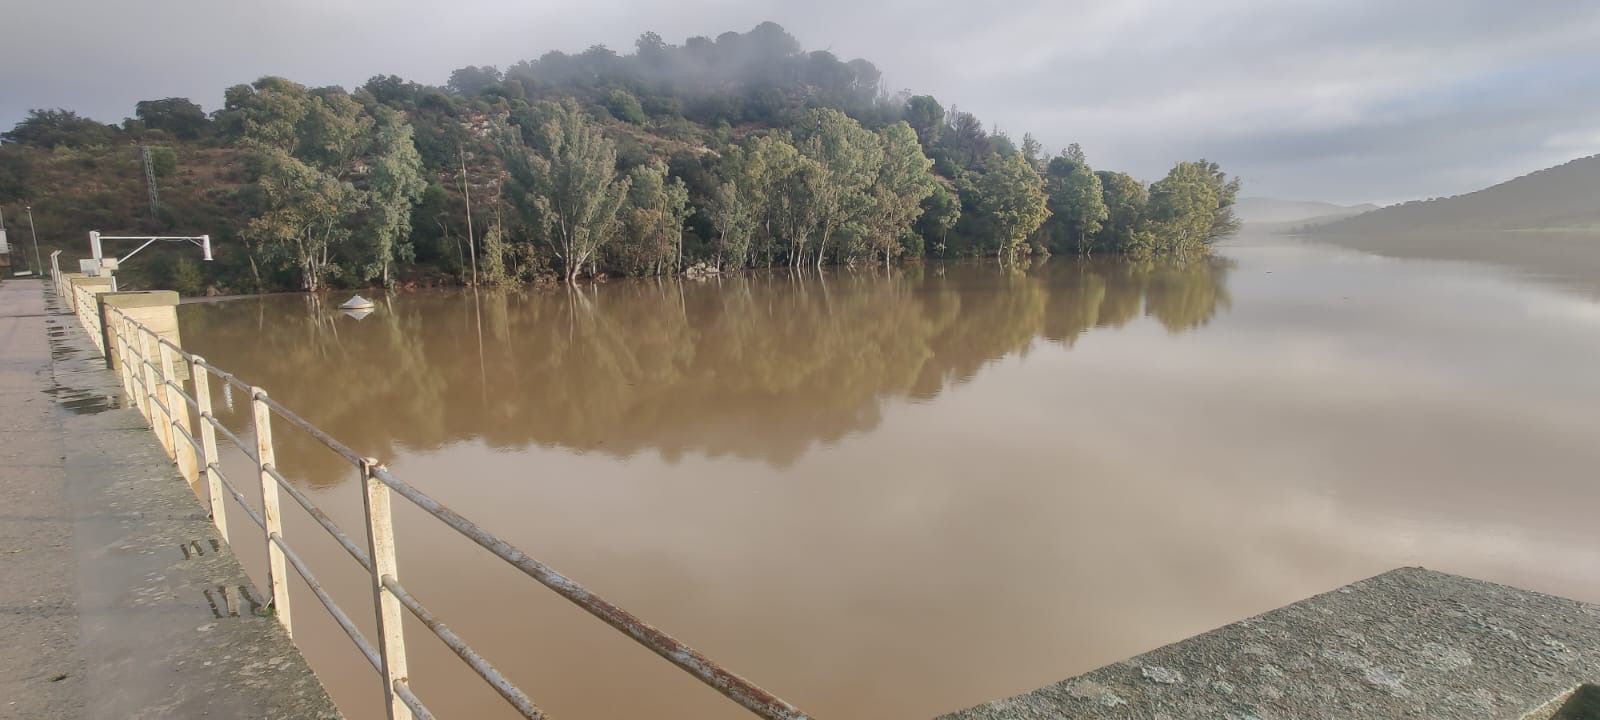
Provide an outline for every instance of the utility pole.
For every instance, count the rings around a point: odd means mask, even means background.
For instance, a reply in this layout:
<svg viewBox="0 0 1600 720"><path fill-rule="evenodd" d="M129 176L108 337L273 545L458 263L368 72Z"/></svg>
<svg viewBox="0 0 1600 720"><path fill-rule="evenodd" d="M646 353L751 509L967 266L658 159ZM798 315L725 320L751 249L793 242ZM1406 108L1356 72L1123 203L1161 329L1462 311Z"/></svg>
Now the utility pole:
<svg viewBox="0 0 1600 720"><path fill-rule="evenodd" d="M471 257L472 277L472 282L474 286L478 285L478 273L475 246L475 240L473 232L470 198L470 190L465 162L464 147L458 144L458 152L460 157L463 191L466 207L466 216L469 246L469 253Z"/></svg>
<svg viewBox="0 0 1600 720"><path fill-rule="evenodd" d="M33 216L31 210L31 205L25 205L25 210L28 216L32 237L35 259L35 272L38 273L42 272L42 260L40 255L36 227L34 224Z"/></svg>

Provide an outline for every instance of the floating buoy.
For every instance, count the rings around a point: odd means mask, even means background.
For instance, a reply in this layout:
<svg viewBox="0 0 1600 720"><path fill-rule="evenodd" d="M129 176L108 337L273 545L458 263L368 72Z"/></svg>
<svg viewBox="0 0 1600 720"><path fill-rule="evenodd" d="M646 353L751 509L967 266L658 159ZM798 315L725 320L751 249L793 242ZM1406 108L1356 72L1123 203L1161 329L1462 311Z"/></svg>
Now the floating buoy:
<svg viewBox="0 0 1600 720"><path fill-rule="evenodd" d="M375 303L356 294L339 306L339 309L346 310L373 310L375 307Z"/></svg>

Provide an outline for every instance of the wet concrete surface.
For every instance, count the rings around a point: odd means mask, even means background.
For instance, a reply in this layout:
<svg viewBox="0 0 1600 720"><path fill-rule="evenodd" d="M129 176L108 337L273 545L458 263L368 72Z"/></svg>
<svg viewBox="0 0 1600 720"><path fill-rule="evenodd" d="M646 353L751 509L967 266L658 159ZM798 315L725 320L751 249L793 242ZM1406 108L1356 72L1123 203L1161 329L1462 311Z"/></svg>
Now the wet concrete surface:
<svg viewBox="0 0 1600 720"><path fill-rule="evenodd" d="M0 285L0 442L0 614L0 718L338 718L339 714L292 642L270 615L260 613L259 597L227 545L218 538L200 502L165 457L138 412L127 408L119 385L75 320L43 292L41 282L12 280Z"/></svg>

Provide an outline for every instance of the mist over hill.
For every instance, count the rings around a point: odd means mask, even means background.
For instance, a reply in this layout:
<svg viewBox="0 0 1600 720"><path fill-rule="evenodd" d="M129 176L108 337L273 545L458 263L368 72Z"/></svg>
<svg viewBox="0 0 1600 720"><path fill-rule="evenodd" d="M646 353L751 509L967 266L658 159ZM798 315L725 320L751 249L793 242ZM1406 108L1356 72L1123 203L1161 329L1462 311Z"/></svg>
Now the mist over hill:
<svg viewBox="0 0 1600 720"><path fill-rule="evenodd" d="M1543 231L1600 232L1600 155L1577 159L1558 166L1538 171L1477 191L1455 196L1403 203L1356 216L1319 224L1309 231L1321 234L1391 234L1460 231Z"/></svg>
<svg viewBox="0 0 1600 720"><path fill-rule="evenodd" d="M1343 205L1319 201L1292 200L1264 197L1242 197L1235 205L1235 215L1244 223L1252 225L1272 225L1290 223L1329 221L1378 209L1375 204Z"/></svg>

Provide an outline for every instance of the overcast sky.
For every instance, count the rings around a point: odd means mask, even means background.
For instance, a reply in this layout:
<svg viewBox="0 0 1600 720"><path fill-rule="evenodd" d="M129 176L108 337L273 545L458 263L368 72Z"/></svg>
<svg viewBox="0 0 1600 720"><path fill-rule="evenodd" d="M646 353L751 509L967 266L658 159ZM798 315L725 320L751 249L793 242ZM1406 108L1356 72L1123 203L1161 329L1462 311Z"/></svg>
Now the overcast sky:
<svg viewBox="0 0 1600 720"><path fill-rule="evenodd" d="M1024 0L984 3L941 0L582 0L255 0L246 4L213 0L10 2L0 40L0 126L10 127L32 107L65 107L111 123L130 115L136 100L183 95L214 111L225 87L275 73L310 85L358 85L371 75L392 73L425 83L441 84L452 69L471 64L507 65L555 49L575 52L597 43L628 53L639 32L652 29L672 43L775 20L807 47L871 60L883 71L887 86L932 94L1017 137L1030 130L1051 149L1079 141L1095 165L1156 179L1175 159L1205 156L1245 178L1246 194L1351 202L1386 202L1462 192L1600 150L1600 0L1204 0Z"/></svg>

